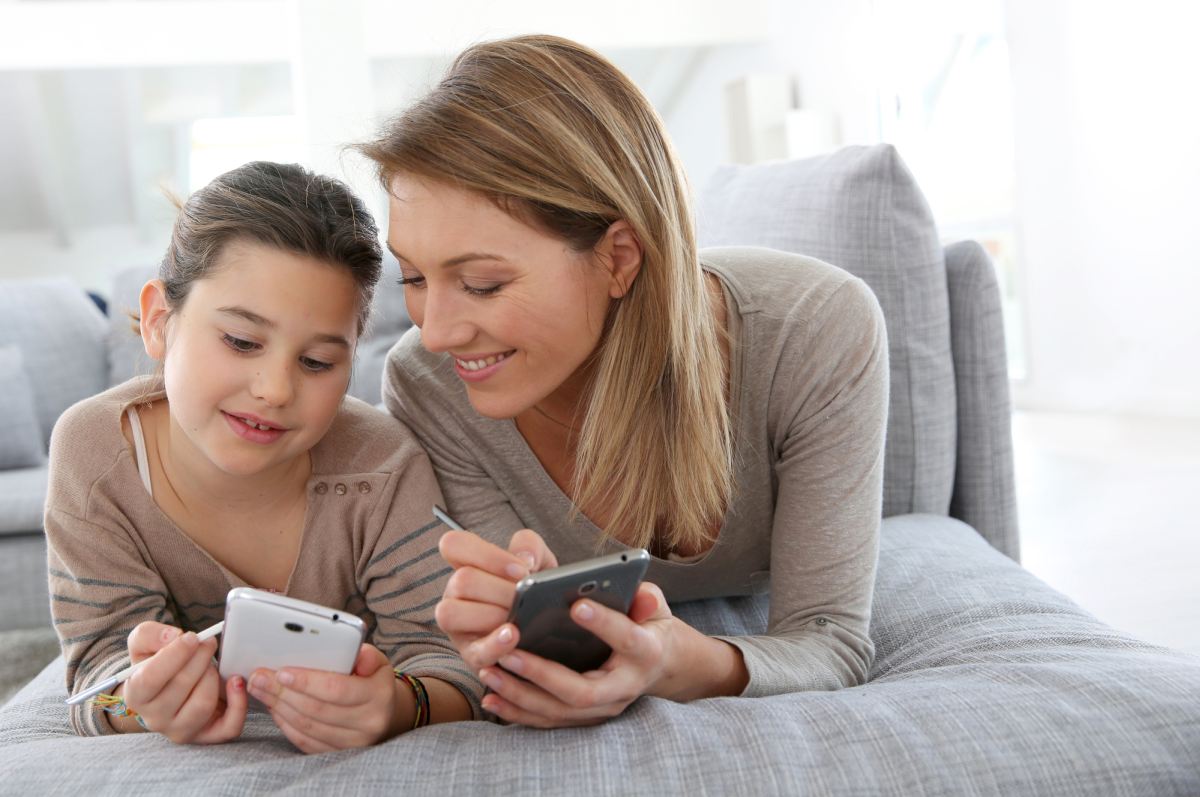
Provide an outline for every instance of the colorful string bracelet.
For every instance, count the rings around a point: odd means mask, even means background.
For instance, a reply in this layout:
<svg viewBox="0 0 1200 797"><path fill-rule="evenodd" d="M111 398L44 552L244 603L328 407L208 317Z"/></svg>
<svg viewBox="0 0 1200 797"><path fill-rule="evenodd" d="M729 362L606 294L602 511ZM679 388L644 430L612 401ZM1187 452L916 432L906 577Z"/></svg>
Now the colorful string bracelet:
<svg viewBox="0 0 1200 797"><path fill-rule="evenodd" d="M138 713L128 707L122 697L115 695L100 693L90 700L93 706L113 716L133 718L143 729L148 730L144 718Z"/></svg>
<svg viewBox="0 0 1200 797"><path fill-rule="evenodd" d="M420 679L402 671L398 668L394 668L395 677L407 684L413 693L416 705L416 713L412 729L427 726L430 720L430 711L428 694Z"/></svg>

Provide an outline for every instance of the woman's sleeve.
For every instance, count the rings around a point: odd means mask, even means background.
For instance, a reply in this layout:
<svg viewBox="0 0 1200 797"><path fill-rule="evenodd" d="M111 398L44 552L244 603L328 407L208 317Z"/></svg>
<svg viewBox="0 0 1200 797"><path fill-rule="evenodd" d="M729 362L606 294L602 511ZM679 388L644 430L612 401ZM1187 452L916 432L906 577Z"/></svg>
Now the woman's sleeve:
<svg viewBox="0 0 1200 797"><path fill-rule="evenodd" d="M452 570L438 552L438 541L447 528L430 516L430 507L442 500L431 466L423 452L411 455L391 477L369 524L378 531L371 536L374 542L363 551L358 569L359 588L377 622L369 640L387 656L391 664L415 676L434 677L452 684L465 695L476 718L481 717L482 685L467 667L452 644L437 625L434 614Z"/></svg>
<svg viewBox="0 0 1200 797"><path fill-rule="evenodd" d="M411 331L389 354L383 382L383 400L389 412L414 432L430 458L450 516L465 528L506 549L512 533L526 527L514 509L505 491L472 453L473 445L466 434L462 407L454 402L431 380L423 380L414 375L424 368L424 363L409 362L414 346L421 346Z"/></svg>
<svg viewBox="0 0 1200 797"><path fill-rule="evenodd" d="M48 505L44 524L47 537L49 588L53 621L66 663L66 687L70 695L112 676L130 664L127 648L127 636L140 622L151 621L172 625L179 624L169 609L168 592L158 573L146 563L126 531L105 528ZM115 733L100 711L89 703L70 707L70 723L77 734L91 736Z"/></svg>
<svg viewBox="0 0 1200 797"><path fill-rule="evenodd" d="M772 445L778 489L771 533L771 577L769 623L766 636L721 637L741 650L750 676L744 696L762 696L808 690L832 690L865 682L874 656L869 627L882 507L883 455L887 415L889 370L884 320L875 297L861 280L853 279L837 288L808 322L798 325L795 340L784 343L770 398L779 404L779 421Z"/></svg>

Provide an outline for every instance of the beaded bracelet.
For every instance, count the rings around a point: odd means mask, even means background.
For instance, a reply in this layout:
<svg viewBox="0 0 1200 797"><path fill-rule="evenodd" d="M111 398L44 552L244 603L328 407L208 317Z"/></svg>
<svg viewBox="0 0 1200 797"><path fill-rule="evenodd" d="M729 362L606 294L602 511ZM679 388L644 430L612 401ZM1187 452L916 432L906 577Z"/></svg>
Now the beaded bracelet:
<svg viewBox="0 0 1200 797"><path fill-rule="evenodd" d="M100 693L90 700L94 706L113 716L133 718L143 730L149 730L143 717L137 712L129 708L122 697L115 695Z"/></svg>
<svg viewBox="0 0 1200 797"><path fill-rule="evenodd" d="M394 668L395 677L408 685L413 693L416 705L416 713L412 729L427 726L430 720L430 711L428 695L426 690L420 679L402 671L398 668Z"/></svg>

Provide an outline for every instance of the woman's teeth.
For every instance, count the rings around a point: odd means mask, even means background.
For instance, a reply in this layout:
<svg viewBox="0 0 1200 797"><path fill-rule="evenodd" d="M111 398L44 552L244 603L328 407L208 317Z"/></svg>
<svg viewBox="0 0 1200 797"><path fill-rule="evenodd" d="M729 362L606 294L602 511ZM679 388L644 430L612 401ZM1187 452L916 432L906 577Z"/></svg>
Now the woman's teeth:
<svg viewBox="0 0 1200 797"><path fill-rule="evenodd" d="M476 371L490 366L505 359L510 356L512 352L490 356L484 359L470 360L455 358L456 362L461 368L471 371Z"/></svg>

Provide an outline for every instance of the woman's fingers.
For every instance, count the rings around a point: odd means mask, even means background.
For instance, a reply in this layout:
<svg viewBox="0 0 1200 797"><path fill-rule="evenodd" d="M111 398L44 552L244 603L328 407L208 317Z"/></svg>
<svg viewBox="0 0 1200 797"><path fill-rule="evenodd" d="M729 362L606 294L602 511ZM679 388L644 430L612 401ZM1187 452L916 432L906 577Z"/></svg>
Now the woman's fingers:
<svg viewBox="0 0 1200 797"><path fill-rule="evenodd" d="M524 529L515 533L512 537L509 544L509 552L522 560L531 572L557 567L557 559L541 537L535 531Z"/></svg>
<svg viewBox="0 0 1200 797"><path fill-rule="evenodd" d="M450 599L442 599L435 608L435 618L439 627L449 635L474 638L491 632L507 620L508 610L497 605Z"/></svg>
<svg viewBox="0 0 1200 797"><path fill-rule="evenodd" d="M471 567L510 581L515 582L529 574L529 567L522 559L490 543L473 533L462 531L448 531L439 539L439 551L448 564L457 569Z"/></svg>
<svg viewBox="0 0 1200 797"><path fill-rule="evenodd" d="M510 610L515 594L514 582L473 567L464 567L457 570L450 576L443 594L444 598L462 600L499 606L505 611Z"/></svg>
<svg viewBox="0 0 1200 797"><path fill-rule="evenodd" d="M621 655L641 661L646 660L656 661L661 658L662 646L658 638L652 631L623 614L590 600L582 599L574 603L571 610L571 618L580 626L590 631L611 647L615 655Z"/></svg>
<svg viewBox="0 0 1200 797"><path fill-rule="evenodd" d="M478 670L483 667L494 665L500 658L512 652L516 647L518 640L518 634L513 624L505 623L490 633L479 638L460 648L460 653L465 661L472 670Z"/></svg>

